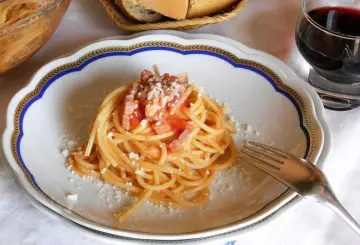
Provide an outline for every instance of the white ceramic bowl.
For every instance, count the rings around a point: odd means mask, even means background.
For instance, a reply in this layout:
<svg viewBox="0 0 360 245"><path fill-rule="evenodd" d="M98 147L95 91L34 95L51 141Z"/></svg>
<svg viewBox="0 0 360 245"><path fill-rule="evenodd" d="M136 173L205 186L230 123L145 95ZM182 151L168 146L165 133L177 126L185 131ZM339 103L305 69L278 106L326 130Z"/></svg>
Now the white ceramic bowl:
<svg viewBox="0 0 360 245"><path fill-rule="evenodd" d="M219 173L211 189L212 199L204 208L170 211L147 204L122 224L115 224L112 215L129 199L116 188L72 175L65 167L65 160L60 154L63 149L63 136L69 139L86 138L88 126L104 96L110 90L134 80L143 69L150 69L153 64L157 64L162 72L177 73L188 71L190 80L195 82L216 99L228 103L232 115L242 124L250 124L251 130L242 130L234 138L239 149L245 138L273 144L282 149L307 158L316 164L319 157L326 159L331 139L324 118L324 111L320 100L312 89L293 74L290 69L274 58L231 41L217 37L201 39L190 36L186 39L168 35L147 35L128 40L105 40L90 45L69 56L52 61L37 72L28 85L16 94L9 105L6 128L3 139L5 155L23 187L35 199L54 212L85 227L108 234L135 239L163 240L174 241L204 238L248 228L269 217L294 199L296 195L286 187L251 166L241 163L229 171ZM79 198L75 204L66 199L67 193L76 193ZM107 198L100 198L99 191L103 193ZM326 151L322 151L325 142Z"/></svg>

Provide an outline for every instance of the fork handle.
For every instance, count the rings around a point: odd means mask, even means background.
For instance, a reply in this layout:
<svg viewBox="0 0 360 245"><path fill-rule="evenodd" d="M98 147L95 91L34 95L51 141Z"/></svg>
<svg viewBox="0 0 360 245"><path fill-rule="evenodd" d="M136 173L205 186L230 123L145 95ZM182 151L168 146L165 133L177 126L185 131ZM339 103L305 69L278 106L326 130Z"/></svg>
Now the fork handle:
<svg viewBox="0 0 360 245"><path fill-rule="evenodd" d="M326 199L325 205L327 206L340 216L360 237L360 226L357 222L347 211L342 205L332 192L331 193L331 190Z"/></svg>

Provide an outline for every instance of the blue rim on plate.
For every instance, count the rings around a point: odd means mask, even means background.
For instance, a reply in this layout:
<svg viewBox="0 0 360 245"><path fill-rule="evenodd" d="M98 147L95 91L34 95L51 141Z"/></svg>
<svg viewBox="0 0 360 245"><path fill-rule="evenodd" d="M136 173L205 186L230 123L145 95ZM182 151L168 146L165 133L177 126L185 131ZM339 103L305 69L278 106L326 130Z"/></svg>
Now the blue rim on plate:
<svg viewBox="0 0 360 245"><path fill-rule="evenodd" d="M13 156L19 166L25 175L28 181L35 189L39 193L52 203L61 208L67 210L77 217L83 220L87 219L73 212L50 198L46 193L41 190L34 177L28 169L22 158L20 145L23 135L23 121L26 113L33 103L40 99L48 88L58 79L68 74L75 72L80 71L89 64L95 61L106 57L115 56L130 56L144 52L158 50L178 53L184 55L206 55L218 58L227 62L236 68L245 69L252 71L263 77L273 86L274 90L289 99L296 109L299 117L300 126L306 138L306 150L303 158L309 158L315 153L316 137L316 129L314 128L308 111L303 100L297 92L283 83L279 77L271 70L265 66L254 61L239 58L227 51L214 47L203 45L183 45L175 43L160 41L152 41L150 42L145 42L125 47L119 46L103 48L90 52L74 62L62 65L46 74L37 85L34 90L26 95L17 106L13 121L14 125L14 130L11 137L11 148ZM261 209L245 218L244 220L257 215L267 209L268 207L282 199L293 194L291 190L287 189L281 195Z"/></svg>

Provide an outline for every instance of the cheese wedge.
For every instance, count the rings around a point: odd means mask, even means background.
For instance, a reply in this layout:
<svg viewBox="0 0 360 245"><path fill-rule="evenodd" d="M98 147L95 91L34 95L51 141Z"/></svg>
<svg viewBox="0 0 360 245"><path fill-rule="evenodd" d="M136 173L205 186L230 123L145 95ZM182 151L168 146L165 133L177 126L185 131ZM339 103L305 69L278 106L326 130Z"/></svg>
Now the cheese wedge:
<svg viewBox="0 0 360 245"><path fill-rule="evenodd" d="M189 7L187 15L187 18L191 19L192 18L196 18L206 16L211 16L220 12L226 10L235 4L239 2L239 0L190 0Z"/></svg>
<svg viewBox="0 0 360 245"><path fill-rule="evenodd" d="M145 8L150 9L161 14L170 18L176 19L178 20L185 19L188 11L188 8L189 0L131 0L134 2L144 7Z"/></svg>

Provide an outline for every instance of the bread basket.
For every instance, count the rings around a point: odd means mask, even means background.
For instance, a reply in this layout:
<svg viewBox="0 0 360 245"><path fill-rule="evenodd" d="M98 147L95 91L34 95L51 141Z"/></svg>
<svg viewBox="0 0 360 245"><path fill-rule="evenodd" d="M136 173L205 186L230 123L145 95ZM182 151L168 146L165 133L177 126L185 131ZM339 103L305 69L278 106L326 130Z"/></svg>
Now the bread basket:
<svg viewBox="0 0 360 245"><path fill-rule="evenodd" d="M198 28L208 24L213 24L228 20L232 18L243 9L247 1L248 0L240 0L231 10L212 16L208 16L199 18L179 20L169 20L160 22L152 23L136 23L129 20L124 16L114 4L113 0L98 0L108 15L112 20L119 28L123 30L132 32L152 30L163 29L167 29L188 30Z"/></svg>

